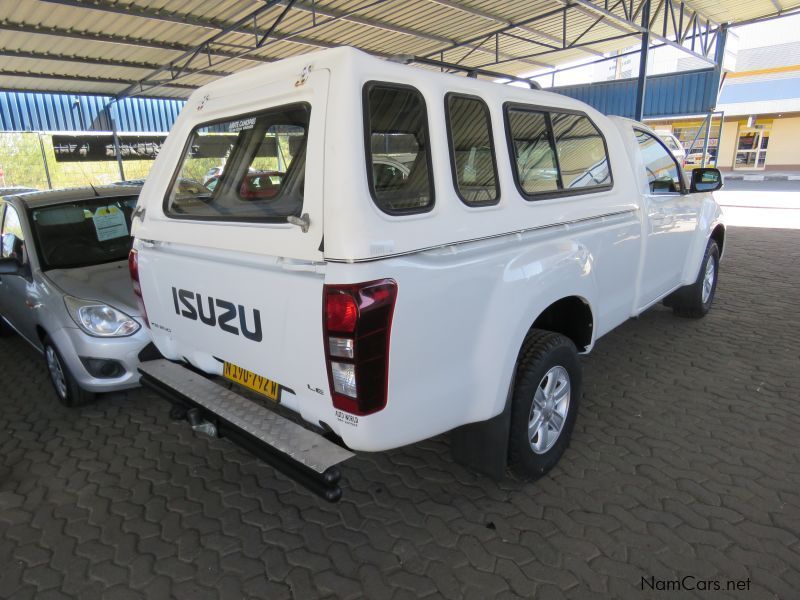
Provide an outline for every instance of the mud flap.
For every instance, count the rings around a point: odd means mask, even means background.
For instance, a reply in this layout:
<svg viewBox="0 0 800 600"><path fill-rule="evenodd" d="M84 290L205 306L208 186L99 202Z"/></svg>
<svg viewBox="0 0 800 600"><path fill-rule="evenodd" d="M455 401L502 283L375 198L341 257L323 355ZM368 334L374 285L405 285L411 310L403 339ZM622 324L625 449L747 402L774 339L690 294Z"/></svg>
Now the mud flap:
<svg viewBox="0 0 800 600"><path fill-rule="evenodd" d="M508 460L508 454L511 414L511 403L514 386L515 375L510 384L504 410L498 415L485 421L465 425L450 431L451 453L455 461L475 471L488 476L497 481L504 479ZM516 374L516 365L513 372Z"/></svg>

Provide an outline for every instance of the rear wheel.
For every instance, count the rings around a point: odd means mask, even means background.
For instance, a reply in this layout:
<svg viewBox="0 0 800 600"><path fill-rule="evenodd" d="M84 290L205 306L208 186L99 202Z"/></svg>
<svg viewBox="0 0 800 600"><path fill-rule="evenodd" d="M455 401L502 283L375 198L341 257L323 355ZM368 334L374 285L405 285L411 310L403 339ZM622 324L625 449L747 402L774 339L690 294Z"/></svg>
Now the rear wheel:
<svg viewBox="0 0 800 600"><path fill-rule="evenodd" d="M59 401L66 406L73 407L82 406L90 403L94 400L95 394L84 390L80 387L63 360L60 353L49 338L44 339L44 355L50 379Z"/></svg>
<svg viewBox="0 0 800 600"><path fill-rule="evenodd" d="M695 318L701 318L709 311L714 299L718 279L719 261L719 248L715 240L709 240L696 281L692 284L682 287L665 299L665 304L673 309L674 314L682 317Z"/></svg>
<svg viewBox="0 0 800 600"><path fill-rule="evenodd" d="M512 409L509 445L509 463L513 472L522 479L533 480L542 476L555 466L568 446L577 415L582 385L582 371L576 348L571 340L560 334L542 330L531 330L524 343L518 364L512 400Z"/></svg>

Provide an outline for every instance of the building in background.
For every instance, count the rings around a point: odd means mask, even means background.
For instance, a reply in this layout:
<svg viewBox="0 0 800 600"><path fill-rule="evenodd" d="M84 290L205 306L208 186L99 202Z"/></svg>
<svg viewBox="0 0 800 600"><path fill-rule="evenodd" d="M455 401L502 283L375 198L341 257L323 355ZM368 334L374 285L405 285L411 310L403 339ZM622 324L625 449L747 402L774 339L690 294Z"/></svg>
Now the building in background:
<svg viewBox="0 0 800 600"><path fill-rule="evenodd" d="M707 132L707 113L678 117L645 119L656 130L670 132L678 138L686 151L686 167L691 168L702 165L704 144L708 143L704 162L726 171L800 171L800 34L800 14L729 29L722 62L723 74L716 109ZM639 71L640 54L637 48L631 48L599 62L591 58L550 71L539 71L528 74L545 88L569 86L615 80L631 80ZM668 46L650 48L648 59L648 76L679 72L684 73L707 68L707 64Z"/></svg>
<svg viewBox="0 0 800 600"><path fill-rule="evenodd" d="M730 38L726 54L726 67L717 104L717 110L709 131L708 158L723 171L800 171L800 41L797 32L800 27L800 17L794 16L785 19L780 28L775 29L777 22L765 23L742 28L737 36ZM657 129L672 131L688 150L694 140L693 150L701 154L705 132L705 116L699 115L676 119L648 121Z"/></svg>
<svg viewBox="0 0 800 600"><path fill-rule="evenodd" d="M718 102L717 109L725 114L719 160L720 167L735 170L800 170L800 41L765 48L758 48L741 52L737 60L737 71L727 74Z"/></svg>

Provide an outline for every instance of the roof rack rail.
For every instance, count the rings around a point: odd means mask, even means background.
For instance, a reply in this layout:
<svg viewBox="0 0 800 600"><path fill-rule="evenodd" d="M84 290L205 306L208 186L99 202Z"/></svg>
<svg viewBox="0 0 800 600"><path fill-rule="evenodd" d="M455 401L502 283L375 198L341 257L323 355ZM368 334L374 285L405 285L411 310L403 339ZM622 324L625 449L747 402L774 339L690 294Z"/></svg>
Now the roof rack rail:
<svg viewBox="0 0 800 600"><path fill-rule="evenodd" d="M497 79L505 79L509 82L517 82L527 84L531 89L542 90L541 86L536 82L530 79L510 75L476 67L471 67L439 60L419 56L404 54L391 56L386 60L402 64L415 63L439 67L450 70L465 72L467 77L474 78L480 75Z"/></svg>

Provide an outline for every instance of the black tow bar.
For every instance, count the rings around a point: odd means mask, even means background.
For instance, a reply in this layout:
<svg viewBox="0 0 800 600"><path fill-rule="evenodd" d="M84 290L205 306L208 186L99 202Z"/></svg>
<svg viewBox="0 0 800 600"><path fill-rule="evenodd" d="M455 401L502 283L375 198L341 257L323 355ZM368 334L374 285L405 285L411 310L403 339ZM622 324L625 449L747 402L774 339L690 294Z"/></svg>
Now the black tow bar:
<svg viewBox="0 0 800 600"><path fill-rule="evenodd" d="M227 438L252 454L327 501L333 503L340 500L342 493L339 483L341 476L339 469L333 466L320 473L313 470L284 453L256 438L247 432L229 422L146 374L142 372L141 384L167 399L172 405L169 416L175 420L188 420L195 430L200 431L208 435Z"/></svg>

